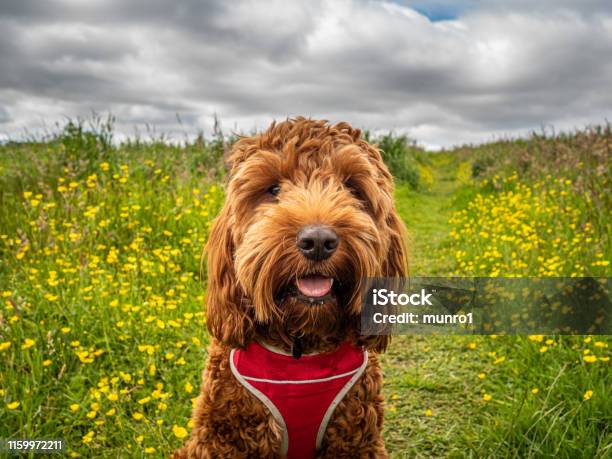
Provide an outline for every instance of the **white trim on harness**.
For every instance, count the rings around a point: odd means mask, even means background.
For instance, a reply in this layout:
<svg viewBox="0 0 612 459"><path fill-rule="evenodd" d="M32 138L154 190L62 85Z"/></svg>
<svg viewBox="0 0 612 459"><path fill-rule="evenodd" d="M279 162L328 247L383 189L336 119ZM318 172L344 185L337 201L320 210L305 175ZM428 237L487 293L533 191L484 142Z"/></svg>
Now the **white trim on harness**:
<svg viewBox="0 0 612 459"><path fill-rule="evenodd" d="M316 450L320 449L324 436L327 427L334 411L337 406L342 400L364 372L368 362L368 352L364 350L364 356L362 365L356 370L352 378L347 382L336 396L328 408L324 415L317 433L316 442Z"/></svg>
<svg viewBox="0 0 612 459"><path fill-rule="evenodd" d="M274 380L262 378L243 376L243 378L250 381L259 382L269 383L274 384L304 384L325 382L345 377L353 374L359 371L361 369L357 367L357 369L341 374L328 377L324 378L307 380Z"/></svg>
<svg viewBox="0 0 612 459"><path fill-rule="evenodd" d="M281 428L282 433L281 452L282 457L287 455L289 443L288 432L285 421L280 412L271 400L264 394L248 382L243 375L239 373L234 363L234 357L235 349L232 349L229 358L231 371L238 381L240 383L250 392L262 402L268 409Z"/></svg>

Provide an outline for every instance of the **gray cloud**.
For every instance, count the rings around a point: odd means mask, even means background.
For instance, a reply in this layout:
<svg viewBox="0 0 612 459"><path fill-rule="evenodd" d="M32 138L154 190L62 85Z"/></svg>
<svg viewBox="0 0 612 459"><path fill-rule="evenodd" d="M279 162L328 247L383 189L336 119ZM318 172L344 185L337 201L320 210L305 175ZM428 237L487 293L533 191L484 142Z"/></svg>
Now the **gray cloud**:
<svg viewBox="0 0 612 459"><path fill-rule="evenodd" d="M494 1L384 3L353 0L288 2L206 1L169 2L158 0L87 2L51 0L10 2L0 5L0 27L4 31L0 47L0 135L17 136L25 127L31 131L65 117L86 116L93 111L115 113L120 133L131 134L135 125L155 124L158 131L177 134L210 128L212 113L219 113L226 127L244 130L263 127L272 120L300 114L348 122L375 130L392 129L405 132L431 147L489 140L493 136L520 134L546 124L568 129L609 118L612 105L612 62L612 7L608 1L560 2ZM432 22L431 18L448 16L455 19ZM177 112L184 123L179 127Z"/></svg>
<svg viewBox="0 0 612 459"><path fill-rule="evenodd" d="M2 106L0 106L0 123L6 123L12 120L6 108Z"/></svg>

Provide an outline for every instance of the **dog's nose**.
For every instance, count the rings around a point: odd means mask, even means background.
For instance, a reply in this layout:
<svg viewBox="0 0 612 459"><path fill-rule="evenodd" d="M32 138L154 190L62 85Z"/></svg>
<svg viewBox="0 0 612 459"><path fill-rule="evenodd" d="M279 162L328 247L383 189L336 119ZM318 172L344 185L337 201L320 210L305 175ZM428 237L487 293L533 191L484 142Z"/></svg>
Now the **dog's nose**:
<svg viewBox="0 0 612 459"><path fill-rule="evenodd" d="M339 240L335 231L327 226L317 225L310 225L301 229L297 237L297 246L304 256L313 261L321 261L330 257L335 251L338 246Z"/></svg>

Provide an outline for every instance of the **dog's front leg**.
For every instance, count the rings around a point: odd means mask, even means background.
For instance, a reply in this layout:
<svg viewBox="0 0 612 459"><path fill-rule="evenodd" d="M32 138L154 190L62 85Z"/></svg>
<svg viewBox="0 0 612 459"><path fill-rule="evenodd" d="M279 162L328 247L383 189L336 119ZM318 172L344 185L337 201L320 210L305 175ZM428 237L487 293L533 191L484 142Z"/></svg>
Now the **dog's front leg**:
<svg viewBox="0 0 612 459"><path fill-rule="evenodd" d="M203 377L201 392L194 408L192 417L193 425L192 435L182 448L174 452L174 459L251 458L278 458L282 439L281 430L264 405L247 391L234 377L229 366L229 349L214 343L209 349L209 357Z"/></svg>

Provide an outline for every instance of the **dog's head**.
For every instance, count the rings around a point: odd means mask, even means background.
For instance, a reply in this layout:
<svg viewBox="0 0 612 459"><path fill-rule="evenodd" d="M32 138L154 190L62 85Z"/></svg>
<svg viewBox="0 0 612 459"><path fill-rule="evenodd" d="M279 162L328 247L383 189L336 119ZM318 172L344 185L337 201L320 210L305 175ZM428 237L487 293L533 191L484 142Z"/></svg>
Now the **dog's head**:
<svg viewBox="0 0 612 459"><path fill-rule="evenodd" d="M383 350L387 343L387 337L359 337L359 328L362 278L404 276L406 272L405 229L394 208L392 178L377 149L362 139L360 131L344 123L331 126L325 122L297 118L273 125L263 134L241 138L234 146L229 159L231 165L225 204L212 229L208 244L208 279L207 309L209 330L215 338L232 347L243 347L259 335L276 337L288 344L294 336L313 336L323 340L343 339L350 335L369 348Z"/></svg>

